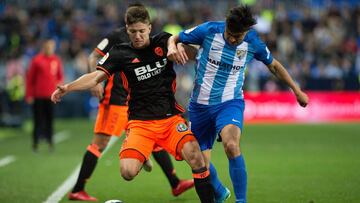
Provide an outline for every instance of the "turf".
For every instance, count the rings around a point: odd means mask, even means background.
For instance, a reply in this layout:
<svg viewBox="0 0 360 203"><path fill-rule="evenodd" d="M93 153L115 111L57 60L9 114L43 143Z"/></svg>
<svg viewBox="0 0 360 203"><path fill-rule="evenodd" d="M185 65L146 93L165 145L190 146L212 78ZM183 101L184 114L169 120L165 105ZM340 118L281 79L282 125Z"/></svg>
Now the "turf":
<svg viewBox="0 0 360 203"><path fill-rule="evenodd" d="M295 125L267 124L245 125L241 145L246 160L248 175L248 203L336 203L340 202L355 203L360 202L360 178L359 174L360 162L360 127L359 123L341 124L309 124ZM32 153L30 146L30 129L28 124L22 129L16 129L0 128L0 159L8 155L16 156L16 161L0 168L0 202L42 202L63 183L81 161L85 149L91 140L93 122L85 120L56 120L56 132L65 131L70 138L56 145L54 153L49 152L45 143L41 145L39 153ZM157 164L150 174L142 171L134 181L126 182L119 175L118 153L121 142L117 142L111 149L99 162L97 169L87 185L87 191L98 198L102 202L111 199L119 199L127 203L192 203L199 202L194 189L178 197L171 196L169 184ZM212 154L213 161L223 182L232 190L227 168L228 163L220 143L217 143ZM174 162L177 173L182 178L191 178L191 173L185 162ZM235 202L234 195L226 202ZM69 202L65 197L60 202Z"/></svg>

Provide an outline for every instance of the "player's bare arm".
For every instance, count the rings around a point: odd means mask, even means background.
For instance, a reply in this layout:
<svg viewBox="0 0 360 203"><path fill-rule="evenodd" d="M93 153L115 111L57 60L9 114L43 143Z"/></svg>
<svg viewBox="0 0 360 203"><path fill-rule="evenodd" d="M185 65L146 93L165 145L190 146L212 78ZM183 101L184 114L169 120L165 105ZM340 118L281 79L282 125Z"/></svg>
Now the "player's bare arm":
<svg viewBox="0 0 360 203"><path fill-rule="evenodd" d="M177 46L177 44L179 40L179 36L177 35L173 36L171 36L168 40L168 51L167 58L175 63L184 65L189 59L189 58L185 50L186 49L179 50Z"/></svg>
<svg viewBox="0 0 360 203"><path fill-rule="evenodd" d="M177 43L177 48L179 52L185 52L186 56L187 56L187 60L195 60L196 58L196 57L199 47L198 45L189 45L181 43Z"/></svg>
<svg viewBox="0 0 360 203"><path fill-rule="evenodd" d="M94 72L96 69L96 67L97 61L101 59L102 57L102 55L97 52L94 49L90 55L89 54L88 61L88 73ZM100 83L94 87L90 89L91 93L94 97L96 97L100 100L102 99L104 91L104 88L102 84Z"/></svg>
<svg viewBox="0 0 360 203"><path fill-rule="evenodd" d="M74 91L78 91L90 89L100 83L106 79L107 79L107 76L105 72L97 70L91 73L85 74L80 77L76 80L67 84L56 87L58 88L52 93L51 98L51 100L55 103L60 102L62 97L68 93Z"/></svg>
<svg viewBox="0 0 360 203"><path fill-rule="evenodd" d="M279 79L285 82L293 91L295 95L300 106L305 107L307 106L309 99L306 93L303 92L297 84L296 86L296 84L287 71L281 63L275 59L273 59L272 63L267 66L272 73Z"/></svg>

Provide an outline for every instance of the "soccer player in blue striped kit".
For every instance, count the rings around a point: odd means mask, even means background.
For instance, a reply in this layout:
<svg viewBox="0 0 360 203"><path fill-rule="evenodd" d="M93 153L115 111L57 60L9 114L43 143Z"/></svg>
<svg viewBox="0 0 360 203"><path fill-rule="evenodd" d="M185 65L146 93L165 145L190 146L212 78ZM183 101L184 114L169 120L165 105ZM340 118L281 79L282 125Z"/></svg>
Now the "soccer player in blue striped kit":
<svg viewBox="0 0 360 203"><path fill-rule="evenodd" d="M183 64L189 59L184 50L178 49L175 43L180 42L187 44L201 45L196 58L197 62L196 73L194 85L189 107L191 131L195 134L210 170L212 184L215 190L215 198L216 202L224 202L230 195L230 190L223 186L217 176L217 173L214 167L210 162L210 153L217 135L221 138L227 156L229 161L229 172L233 187L236 199L236 203L246 203L247 178L247 174L245 166L245 162L240 150L240 137L243 127L243 114L245 106L243 91L243 86L246 67L247 63L254 58L263 62L276 77L286 83L292 90L299 104L304 108L308 102L308 97L295 83L281 63L274 58L264 43L259 37L254 29L251 28L256 22L249 7L242 5L231 9L226 18L226 21L211 22L207 22L188 30L182 32L177 36L173 36L168 46L168 57L173 59L177 62Z"/></svg>

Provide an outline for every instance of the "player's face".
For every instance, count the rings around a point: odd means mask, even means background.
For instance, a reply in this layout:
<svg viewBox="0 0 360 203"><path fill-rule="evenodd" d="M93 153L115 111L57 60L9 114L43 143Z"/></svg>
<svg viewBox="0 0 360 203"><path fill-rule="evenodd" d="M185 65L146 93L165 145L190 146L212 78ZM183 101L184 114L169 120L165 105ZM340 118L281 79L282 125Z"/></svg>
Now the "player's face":
<svg viewBox="0 0 360 203"><path fill-rule="evenodd" d="M127 32L131 41L133 47L137 49L145 48L146 47L150 44L150 40L149 37L151 30L151 24L139 22L138 22L126 26L127 30Z"/></svg>
<svg viewBox="0 0 360 203"><path fill-rule="evenodd" d="M248 31L243 32L235 33L230 32L227 28L225 31L224 37L229 44L234 45L239 45L243 40Z"/></svg>

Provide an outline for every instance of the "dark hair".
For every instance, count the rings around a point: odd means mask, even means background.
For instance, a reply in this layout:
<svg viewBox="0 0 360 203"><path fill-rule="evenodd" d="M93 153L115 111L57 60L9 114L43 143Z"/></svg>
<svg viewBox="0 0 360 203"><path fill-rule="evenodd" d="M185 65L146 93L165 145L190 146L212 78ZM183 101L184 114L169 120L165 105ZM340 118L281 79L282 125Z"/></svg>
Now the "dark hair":
<svg viewBox="0 0 360 203"><path fill-rule="evenodd" d="M150 23L150 17L148 12L145 6L139 3L135 3L128 6L128 9L126 10L125 19L126 24L129 25L140 22L145 23Z"/></svg>
<svg viewBox="0 0 360 203"><path fill-rule="evenodd" d="M256 20L253 16L251 9L247 6L241 5L242 6L235 7L231 9L226 17L226 27L230 32L235 33L243 32L249 30L251 26L255 25L256 24Z"/></svg>
<svg viewBox="0 0 360 203"><path fill-rule="evenodd" d="M127 9L129 9L131 7L144 7L144 5L143 4L139 2L134 2L136 3L132 3L128 5Z"/></svg>

